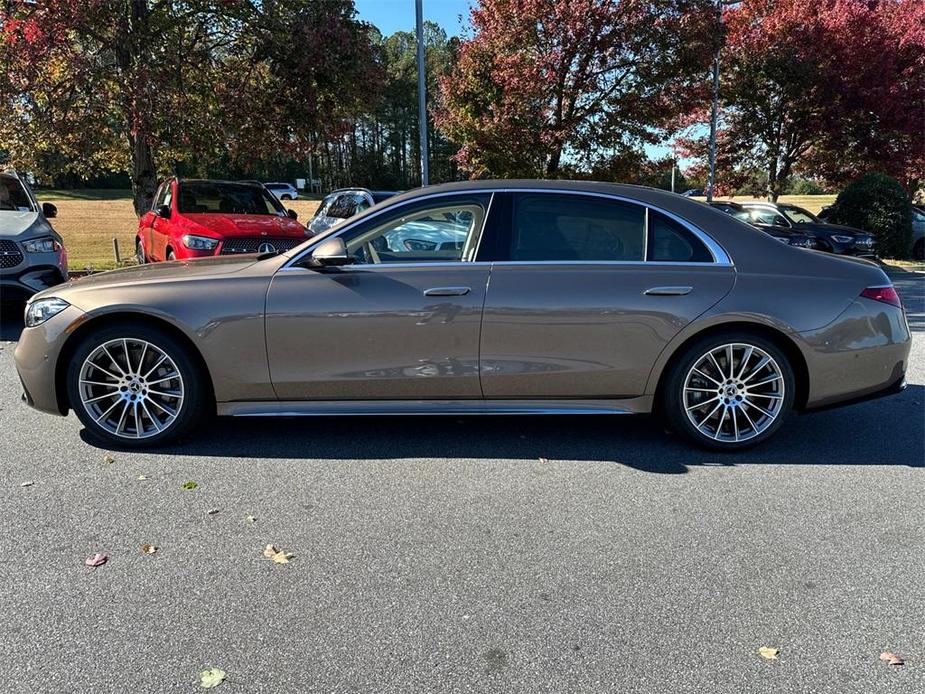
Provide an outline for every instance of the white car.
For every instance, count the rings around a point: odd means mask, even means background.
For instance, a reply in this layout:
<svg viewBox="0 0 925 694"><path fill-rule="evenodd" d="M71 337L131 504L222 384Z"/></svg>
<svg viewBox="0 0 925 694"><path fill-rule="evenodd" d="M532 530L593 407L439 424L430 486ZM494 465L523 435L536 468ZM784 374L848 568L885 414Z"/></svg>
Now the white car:
<svg viewBox="0 0 925 694"><path fill-rule="evenodd" d="M294 200L298 198L299 194L297 189L290 184L281 182L264 183L265 188L278 199L282 201Z"/></svg>

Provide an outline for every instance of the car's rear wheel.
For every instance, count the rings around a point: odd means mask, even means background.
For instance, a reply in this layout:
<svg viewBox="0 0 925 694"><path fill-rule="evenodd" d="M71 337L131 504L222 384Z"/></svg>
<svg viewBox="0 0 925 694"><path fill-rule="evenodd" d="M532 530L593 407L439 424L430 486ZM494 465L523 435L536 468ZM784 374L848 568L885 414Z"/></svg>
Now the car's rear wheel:
<svg viewBox="0 0 925 694"><path fill-rule="evenodd" d="M292 200L292 196L288 194L285 194L281 196L281 200L284 201L290 201Z"/></svg>
<svg viewBox="0 0 925 694"><path fill-rule="evenodd" d="M793 370L785 354L769 340L746 333L727 333L704 338L691 345L675 365L664 390L664 411L674 429L698 445L716 450L738 450L756 445L770 438L781 426L794 401L795 381Z"/></svg>
<svg viewBox="0 0 925 694"><path fill-rule="evenodd" d="M173 337L157 329L137 324L124 324L107 327L86 337L77 348L69 365L67 376L68 393L71 405L82 422L93 436L107 443L130 447L140 447L164 443L177 438L188 432L197 418L205 409L205 392L202 375L184 347Z"/></svg>
<svg viewBox="0 0 925 694"><path fill-rule="evenodd" d="M147 263L147 259L144 250L142 242L140 238L136 238L135 247L135 255L137 264L142 265Z"/></svg>
<svg viewBox="0 0 925 694"><path fill-rule="evenodd" d="M913 255L915 259L920 260L925 260L925 238L918 240L915 245L913 251Z"/></svg>
<svg viewBox="0 0 925 694"><path fill-rule="evenodd" d="M167 250L166 259L168 261L174 261L176 260L176 256L172 248Z"/></svg>

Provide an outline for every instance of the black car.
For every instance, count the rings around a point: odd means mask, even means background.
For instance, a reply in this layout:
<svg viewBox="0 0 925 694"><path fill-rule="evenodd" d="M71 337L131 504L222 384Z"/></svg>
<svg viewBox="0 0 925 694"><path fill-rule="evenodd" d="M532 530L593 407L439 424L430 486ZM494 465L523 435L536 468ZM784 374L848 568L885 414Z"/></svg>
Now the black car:
<svg viewBox="0 0 925 694"><path fill-rule="evenodd" d="M792 229L781 226L768 225L757 222L753 219L751 213L741 204L731 201L715 201L708 204L763 231L783 243L804 248L815 248L814 240L808 235L797 232Z"/></svg>
<svg viewBox="0 0 925 694"><path fill-rule="evenodd" d="M869 233L850 227L826 223L802 208L793 205L757 202L743 202L743 207L750 213L753 224L793 230L811 237L817 249L836 254L866 257L875 257L874 237Z"/></svg>

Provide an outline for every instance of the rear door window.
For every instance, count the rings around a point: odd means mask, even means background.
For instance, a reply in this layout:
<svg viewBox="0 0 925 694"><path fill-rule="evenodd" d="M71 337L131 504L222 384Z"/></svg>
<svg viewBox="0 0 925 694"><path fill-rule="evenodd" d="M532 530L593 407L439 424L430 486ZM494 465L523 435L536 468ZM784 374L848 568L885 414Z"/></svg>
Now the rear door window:
<svg viewBox="0 0 925 694"><path fill-rule="evenodd" d="M551 193L528 193L516 195L514 202L510 255L511 261L642 261L644 257L645 211L642 206L597 197Z"/></svg>

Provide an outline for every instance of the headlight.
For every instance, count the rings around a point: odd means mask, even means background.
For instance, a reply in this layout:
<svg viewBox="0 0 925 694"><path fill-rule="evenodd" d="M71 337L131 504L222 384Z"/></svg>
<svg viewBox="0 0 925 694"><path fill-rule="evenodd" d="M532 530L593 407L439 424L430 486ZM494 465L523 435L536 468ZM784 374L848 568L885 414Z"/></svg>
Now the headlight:
<svg viewBox="0 0 925 694"><path fill-rule="evenodd" d="M837 235L832 235L831 238L836 242L844 244L853 243L855 239L851 236Z"/></svg>
<svg viewBox="0 0 925 694"><path fill-rule="evenodd" d="M212 238L188 234L187 234L182 237L183 244L188 248L194 250L212 250L218 245L218 240Z"/></svg>
<svg viewBox="0 0 925 694"><path fill-rule="evenodd" d="M59 298L50 298L40 299L27 304L25 314L25 323L26 327L34 327L43 323L68 307L69 303Z"/></svg>
<svg viewBox="0 0 925 694"><path fill-rule="evenodd" d="M56 252L61 249L61 245L57 240L49 236L47 237L43 237L23 242L23 245L26 251L31 253L48 252Z"/></svg>

